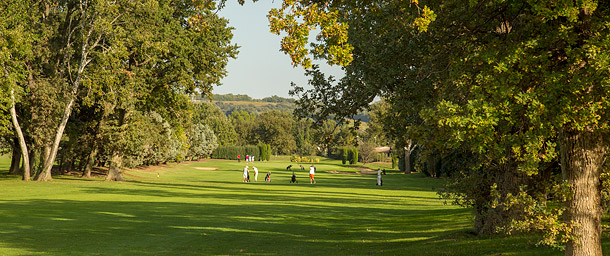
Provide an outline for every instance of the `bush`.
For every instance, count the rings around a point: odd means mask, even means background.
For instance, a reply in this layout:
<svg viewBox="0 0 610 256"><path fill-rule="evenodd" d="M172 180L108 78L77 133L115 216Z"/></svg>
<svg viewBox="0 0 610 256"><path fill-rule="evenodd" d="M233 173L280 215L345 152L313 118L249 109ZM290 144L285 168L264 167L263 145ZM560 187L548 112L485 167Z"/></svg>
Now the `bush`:
<svg viewBox="0 0 610 256"><path fill-rule="evenodd" d="M321 160L317 157L300 157L296 155L292 155L290 158L290 161L293 162L310 163L319 163L320 161Z"/></svg>
<svg viewBox="0 0 610 256"><path fill-rule="evenodd" d="M260 142L258 146L259 150L260 157L259 160L262 161L269 161L271 157L271 148L269 144L261 143Z"/></svg>
<svg viewBox="0 0 610 256"><path fill-rule="evenodd" d="M296 155L292 155L290 158L290 161L293 162L300 162L301 160L301 158L300 157Z"/></svg>
<svg viewBox="0 0 610 256"><path fill-rule="evenodd" d="M271 158L271 148L270 144L266 144L267 148L266 153L267 153L265 157L265 158L268 162Z"/></svg>
<svg viewBox="0 0 610 256"><path fill-rule="evenodd" d="M349 157L348 155L349 162L350 164L354 164L358 162L358 149L354 148L351 148L349 151Z"/></svg>
<svg viewBox="0 0 610 256"><path fill-rule="evenodd" d="M348 160L348 148L344 147L342 149L342 164L346 164Z"/></svg>

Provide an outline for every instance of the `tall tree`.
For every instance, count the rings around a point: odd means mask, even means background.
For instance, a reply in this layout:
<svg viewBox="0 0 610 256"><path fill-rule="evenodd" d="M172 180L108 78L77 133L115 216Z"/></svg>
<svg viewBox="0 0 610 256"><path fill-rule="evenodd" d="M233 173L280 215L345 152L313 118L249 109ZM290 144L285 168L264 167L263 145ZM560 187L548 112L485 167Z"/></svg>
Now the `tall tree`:
<svg viewBox="0 0 610 256"><path fill-rule="evenodd" d="M6 95L3 99L9 99L9 101L3 103L8 105L9 111L19 150L13 150L13 154L20 153L23 161L23 180L30 181L30 171L28 150L24 134L17 115L17 109L16 105L23 94L24 89L31 80L29 64L33 59L34 45L39 39L39 32L34 24L41 16L38 11L40 7L40 3L36 4L25 1L12 1L0 3L0 69L0 84L2 87L2 93Z"/></svg>
<svg viewBox="0 0 610 256"><path fill-rule="evenodd" d="M290 17L303 15L304 10L313 10L307 14L335 24L338 29L349 23L348 43L353 47L353 61L346 69L346 78L336 85L327 87L329 91L354 91L361 103L377 95L388 97L398 111L417 115L422 122L410 123L404 134L420 138L431 158L442 157L459 148L477 156L475 166L491 171L496 163L506 170L521 170L506 176L511 178L511 187L501 191L501 197L509 197L520 184L528 184L520 176L535 176L555 159L561 159L563 176L570 188L570 197L565 206L563 228L574 236L567 242L566 255L601 255L601 212L599 206L599 177L601 165L607 153L603 137L608 133L609 107L607 84L610 65L607 61L610 31L607 26L610 6L606 1L455 1L423 1L427 6L420 5L418 1L404 2L391 1L375 2L340 1L302 2L285 1L281 10L270 13L272 25L286 30L311 25L311 17L301 21ZM328 108L318 100L304 103L321 111L347 105L338 101ZM299 57L300 47L293 47L286 51L294 58ZM323 40L327 48L342 47L341 43ZM340 19L324 19L324 13ZM357 99L347 102L359 108ZM299 41L300 37L288 34L288 38ZM333 53L318 51L318 57ZM413 108L406 107L409 102L416 103ZM287 9L291 15L282 15ZM493 188L494 184L481 184Z"/></svg>
<svg viewBox="0 0 610 256"><path fill-rule="evenodd" d="M296 146L292 130L294 121L292 117L289 113L285 113L274 111L262 113L258 116L254 132L257 139L261 142L271 145L271 148L275 149L278 154L291 154L296 150Z"/></svg>

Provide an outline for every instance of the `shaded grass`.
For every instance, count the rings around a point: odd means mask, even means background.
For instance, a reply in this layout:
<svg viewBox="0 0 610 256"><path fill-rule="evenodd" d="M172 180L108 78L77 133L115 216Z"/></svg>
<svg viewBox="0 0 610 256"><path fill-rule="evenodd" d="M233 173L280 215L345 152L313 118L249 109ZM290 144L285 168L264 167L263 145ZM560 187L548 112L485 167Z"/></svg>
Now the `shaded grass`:
<svg viewBox="0 0 610 256"><path fill-rule="evenodd" d="M307 183L306 173L297 171L300 184L288 184L291 173L285 170L288 161L256 162L260 171L258 183L241 183L241 171L244 165L235 161L211 160L177 165L153 171L128 171L127 182L104 183L98 179L88 180L67 176L56 176L53 182L23 182L16 179L0 179L0 255L233 255L237 254L260 255L559 255L563 253L548 248L535 246L535 237L531 235L478 237L471 233L471 210L443 204L434 191L442 185L443 180L426 178L419 174L404 175L392 174L384 176L384 187L375 187L375 175L345 175L324 173L323 170L341 170L345 168L330 161L318 164L317 185ZM267 171L271 171L273 183L265 183L261 181ZM196 167L218 167L218 170L201 170ZM608 251L608 238L604 232L604 248Z"/></svg>

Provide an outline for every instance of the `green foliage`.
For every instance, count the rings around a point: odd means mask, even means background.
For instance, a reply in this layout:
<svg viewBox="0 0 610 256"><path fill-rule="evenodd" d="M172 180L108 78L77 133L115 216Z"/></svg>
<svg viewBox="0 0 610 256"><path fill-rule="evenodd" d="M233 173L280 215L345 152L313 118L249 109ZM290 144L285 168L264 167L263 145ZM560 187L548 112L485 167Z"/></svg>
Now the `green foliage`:
<svg viewBox="0 0 610 256"><path fill-rule="evenodd" d="M320 158L318 157L309 157L303 156L303 157L295 155L291 155L290 158L290 162L303 163L318 163L320 162Z"/></svg>
<svg viewBox="0 0 610 256"><path fill-rule="evenodd" d="M271 149L269 144L259 143L258 146L260 154L260 158L259 161L269 161L270 159L271 153Z"/></svg>
<svg viewBox="0 0 610 256"><path fill-rule="evenodd" d="M370 142L366 142L361 144L357 147L358 151L357 155L359 155L361 162L364 164L372 162L378 157L378 152L377 154L376 149L375 144L374 144Z"/></svg>
<svg viewBox="0 0 610 256"><path fill-rule="evenodd" d="M271 111L289 112L294 110L296 106L292 103L280 102L282 103L276 103L257 101L250 102L250 101L237 102L217 101L213 104L217 106L226 114L229 115L234 112L239 111L244 111L249 113L258 114Z"/></svg>
<svg viewBox="0 0 610 256"><path fill-rule="evenodd" d="M296 155L291 155L290 158L290 162L299 162L301 161L301 157Z"/></svg>
<svg viewBox="0 0 610 256"><path fill-rule="evenodd" d="M309 69L312 65L312 61L308 54L316 56L324 56L328 64L347 65L352 59L352 52L353 47L347 42L348 36L347 29L349 24L342 22L339 18L339 12L334 10L328 10L326 4L318 3L301 4L300 2L288 1L283 1L281 8L271 10L268 15L271 32L279 35L283 32L287 34L282 40L281 50L290 55L294 66L300 65ZM321 32L316 39L326 42L322 44L312 44L312 49L308 51L305 46L309 43L309 31L315 28L320 28Z"/></svg>
<svg viewBox="0 0 610 256"><path fill-rule="evenodd" d="M230 145L234 144L238 142L238 135L235 129L230 120L218 107L213 104L208 103L204 102L194 103L193 116L193 123L201 123L206 125L212 129L217 138L217 143L220 145Z"/></svg>
<svg viewBox="0 0 610 256"><path fill-rule="evenodd" d="M348 157L349 163L352 164L356 164L358 161L358 149L356 148L350 148L348 152L349 152Z"/></svg>
<svg viewBox="0 0 610 256"><path fill-rule="evenodd" d="M238 155L240 155L242 160L245 160L245 155L255 156L255 159L261 160L261 157L259 147L254 145L241 146L227 145L221 145L216 148L211 154L211 158L216 159L225 159L236 160Z"/></svg>
<svg viewBox="0 0 610 256"><path fill-rule="evenodd" d="M236 101L257 102L261 102L284 103L293 103L296 101L293 99L289 98L285 98L274 95L270 97L266 97L262 99L254 99L247 95L238 94L236 95L230 93L228 94L214 94L213 97L213 101L217 102L230 101ZM206 100L200 97L196 97L196 99L201 100Z"/></svg>
<svg viewBox="0 0 610 256"><path fill-rule="evenodd" d="M342 164L346 164L348 160L348 148L344 147L342 148L341 149L342 154L341 161L342 159Z"/></svg>
<svg viewBox="0 0 610 256"><path fill-rule="evenodd" d="M260 114L256 120L255 128L253 130L255 138L260 142L268 144L280 154L288 154L293 153L296 149L296 143L293 137L292 132L295 121L290 113L273 111L271 112L267 112Z"/></svg>
<svg viewBox="0 0 610 256"><path fill-rule="evenodd" d="M212 98L213 98L214 101L253 101L253 100L250 96L246 95L239 94L235 95L231 93L227 94L214 94Z"/></svg>
<svg viewBox="0 0 610 256"><path fill-rule="evenodd" d="M271 159L271 151L272 153L271 145L267 144L266 145L266 151L265 160L270 161Z"/></svg>
<svg viewBox="0 0 610 256"><path fill-rule="evenodd" d="M316 116L316 120L348 116L363 108L377 96L382 96L389 107L380 115L385 127L400 149L414 140L421 150L417 162L420 169L434 176L445 174L455 178L455 197L466 198L475 211L475 230L493 230L515 218L552 219L542 213L561 214L553 211L528 211L524 206L514 211L489 207L491 188L495 183L503 200L517 194L523 185L533 200L541 201L536 207L547 207L540 194L548 193L551 186L541 181L556 182L549 173L555 172L551 165L559 160L561 150L564 161L594 152L585 149L573 150L564 143L571 135L591 141L593 148L604 148L600 138L608 132L610 115L609 87L608 36L610 29L607 18L610 7L606 1L565 1L560 4L550 1L491 1L426 1L426 6L420 7L418 1L387 1L355 4L348 1L332 1L325 6L327 14L340 16L339 22L348 23L348 42L356 51L343 79L337 83L315 69L306 71L314 88L299 99L298 113ZM600 219L598 210L582 211L568 203L566 218L597 215L586 220L594 222ZM563 173L579 173L600 169L601 162L589 161L589 167L572 168L562 163ZM289 2L299 8L295 15L314 4L307 2ZM567 230L549 225L547 232L563 232ZM597 183L598 174L587 174L590 183ZM572 179L571 189L586 189ZM591 232L575 229L583 239ZM575 200L591 202L588 195ZM304 90L297 86L293 92L299 94ZM302 24L288 19L287 24ZM579 248L573 243L566 248ZM401 169L405 161L401 155ZM584 195L598 192L591 190Z"/></svg>
<svg viewBox="0 0 610 256"><path fill-rule="evenodd" d="M192 158L203 158L211 155L213 151L218 145L216 137L213 131L207 126L203 124L195 124L191 129L188 134L189 142L189 147L188 156Z"/></svg>

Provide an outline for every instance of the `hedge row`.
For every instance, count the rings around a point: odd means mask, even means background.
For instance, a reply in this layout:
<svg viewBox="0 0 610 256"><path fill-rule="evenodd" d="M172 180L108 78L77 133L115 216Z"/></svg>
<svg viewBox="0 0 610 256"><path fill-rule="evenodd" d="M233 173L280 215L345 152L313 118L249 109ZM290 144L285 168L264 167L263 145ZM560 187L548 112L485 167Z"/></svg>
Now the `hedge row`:
<svg viewBox="0 0 610 256"><path fill-rule="evenodd" d="M216 148L211 154L211 158L216 159L224 159L237 160L237 156L239 155L241 156L241 160L245 160L245 155L254 156L256 160L261 160L260 156L261 156L259 147L254 145L241 146L227 145L223 145Z"/></svg>

